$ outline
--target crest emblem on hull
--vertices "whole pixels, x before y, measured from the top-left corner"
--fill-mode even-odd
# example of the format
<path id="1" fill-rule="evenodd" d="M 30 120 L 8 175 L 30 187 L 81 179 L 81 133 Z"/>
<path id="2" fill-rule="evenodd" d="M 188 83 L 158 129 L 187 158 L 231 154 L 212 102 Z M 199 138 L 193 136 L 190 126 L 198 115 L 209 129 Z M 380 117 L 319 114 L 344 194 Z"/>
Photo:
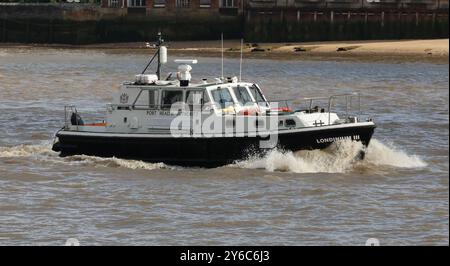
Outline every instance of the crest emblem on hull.
<path id="1" fill-rule="evenodd" d="M 129 98 L 128 94 L 124 93 L 122 93 L 120 97 L 120 102 L 121 104 L 125 104 L 128 103 Z"/>

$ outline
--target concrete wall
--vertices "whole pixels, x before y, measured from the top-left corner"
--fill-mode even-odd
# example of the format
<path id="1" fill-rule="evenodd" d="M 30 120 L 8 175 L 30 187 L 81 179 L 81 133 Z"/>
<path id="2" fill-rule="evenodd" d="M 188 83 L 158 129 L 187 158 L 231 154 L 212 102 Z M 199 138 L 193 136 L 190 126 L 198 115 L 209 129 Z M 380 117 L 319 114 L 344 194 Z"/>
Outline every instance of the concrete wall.
<path id="1" fill-rule="evenodd" d="M 247 18 L 245 24 L 245 35 L 247 40 L 252 41 L 282 42 L 291 41 L 316 41 L 349 40 L 392 39 L 448 38 L 448 13 L 428 11 L 429 12 L 391 10 L 386 11 L 378 10 L 374 11 L 362 10 L 349 11 L 339 10 L 328 10 L 320 11 L 306 10 L 308 11 L 296 10 L 279 9 L 268 12 L 263 10 L 252 10 L 247 13 Z"/>
<path id="2" fill-rule="evenodd" d="M 302 9 L 349 9 L 353 10 L 358 9 L 385 9 L 383 10 L 392 9 L 420 9 L 433 10 L 441 8 L 448 10 L 448 0 L 247 0 L 247 6 L 254 8 L 279 8 Z"/>
<path id="3" fill-rule="evenodd" d="M 246 10 L 245 33 L 246 38 L 251 41 L 314 41 L 347 40 L 386 39 L 419 38 L 441 38 L 448 37 L 448 0 L 248 0 L 248 6 Z"/>
<path id="4" fill-rule="evenodd" d="M 247 2 L 235 2 L 242 4 L 238 9 L 220 9 L 219 0 L 212 0 L 210 8 L 199 8 L 200 0 L 192 0 L 190 8 L 176 8 L 174 0 L 167 0 L 165 8 L 155 8 L 153 0 L 147 0 L 145 8 L 132 8 L 125 5 L 114 8 L 103 8 L 99 5 L 85 4 L 46 4 L 34 5 L 0 4 L 0 42 L 89 44 L 90 43 L 146 41 L 153 40 L 156 33 L 162 30 L 167 40 L 199 40 L 218 39 L 222 31 L 226 38 L 244 38 L 248 41 L 309 41 L 419 38 L 448 38 L 448 0 L 246 0 Z"/>
<path id="5" fill-rule="evenodd" d="M 154 39 L 158 31 L 163 31 L 166 40 L 204 40 L 220 38 L 221 31 L 228 38 L 242 38 L 242 16 L 234 15 L 224 15 L 219 12 L 208 12 L 202 9 L 192 10 L 188 12 L 164 12 L 160 9 L 146 11 L 141 15 L 130 14 L 126 8 L 103 8 L 99 6 L 87 5 L 72 6 L 68 5 L 0 5 L 0 42 L 45 43 L 80 44 L 112 42 L 123 42 L 150 41 Z"/>
<path id="6" fill-rule="evenodd" d="M 126 9 L 118 9 L 102 8 L 98 5 L 94 4 L 82 4 L 60 3 L 43 3 L 37 4 L 31 3 L 27 4 L 7 3 L 0 3 L 0 18 L 5 19 L 18 19 L 22 20 L 31 19 L 62 20 L 83 21 L 87 21 L 111 18 L 116 18 L 127 14 Z"/>

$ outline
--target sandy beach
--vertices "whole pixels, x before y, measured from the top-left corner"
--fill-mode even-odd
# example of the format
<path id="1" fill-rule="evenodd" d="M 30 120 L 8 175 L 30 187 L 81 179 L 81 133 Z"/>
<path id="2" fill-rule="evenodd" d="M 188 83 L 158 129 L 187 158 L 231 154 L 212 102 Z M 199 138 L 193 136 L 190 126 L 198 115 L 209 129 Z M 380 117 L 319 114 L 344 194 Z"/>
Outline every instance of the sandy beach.
<path id="1" fill-rule="evenodd" d="M 449 55 L 449 39 L 432 39 L 429 40 L 351 41 L 316 42 L 298 43 L 243 43 L 243 49 L 244 57 L 249 58 L 290 59 L 304 59 L 366 60 L 370 61 L 377 60 L 435 61 L 448 63 Z M 44 48 L 89 49 L 102 50 L 108 53 L 129 53 L 131 49 L 135 53 L 146 53 L 152 49 L 150 43 L 140 42 L 134 42 L 132 43 L 113 43 L 82 45 L 36 44 L 18 44 L 4 43 L 0 44 L 0 48 L 27 48 L 31 47 Z M 222 50 L 220 41 L 181 41 L 177 42 L 166 42 L 170 53 L 180 56 L 220 56 Z M 224 43 L 224 52 L 226 56 L 233 57 L 239 57 L 241 48 L 240 40 L 226 40 Z"/>
<path id="2" fill-rule="evenodd" d="M 353 41 L 331 42 L 291 43 L 244 43 L 243 50 L 245 56 L 254 58 L 263 57 L 278 59 L 296 59 L 304 57 L 313 59 L 332 58 L 330 59 L 365 60 L 383 60 L 392 59 L 419 60 L 448 61 L 449 55 L 449 39 L 436 39 L 432 40 L 408 40 L 386 41 Z M 183 53 L 209 53 L 220 54 L 221 50 L 220 46 L 220 42 L 205 42 L 201 43 L 193 42 L 179 42 L 174 44 L 170 47 L 172 51 Z M 229 41 L 224 43 L 224 52 L 228 55 L 240 56 L 240 41 Z"/>

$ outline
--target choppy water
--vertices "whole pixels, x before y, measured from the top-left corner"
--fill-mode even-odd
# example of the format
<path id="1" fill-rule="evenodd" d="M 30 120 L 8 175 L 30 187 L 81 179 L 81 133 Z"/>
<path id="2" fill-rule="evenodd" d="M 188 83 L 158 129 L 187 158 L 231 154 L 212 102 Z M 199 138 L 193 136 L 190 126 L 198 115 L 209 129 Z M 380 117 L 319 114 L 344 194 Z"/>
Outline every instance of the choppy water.
<path id="1" fill-rule="evenodd" d="M 53 134 L 63 123 L 63 105 L 75 103 L 87 118 L 102 117 L 104 105 L 111 100 L 111 93 L 122 81 L 131 79 L 145 65 L 146 59 L 140 55 L 108 54 L 96 51 L 44 49 L 0 49 L 0 245 L 63 245 L 68 238 L 76 238 L 84 245 L 173 245 L 198 244 L 299 245 L 363 245 L 369 237 L 378 238 L 382 245 L 449 245 L 449 91 L 448 64 L 411 63 L 381 63 L 312 61 L 245 60 L 243 75 L 245 79 L 258 82 L 269 97 L 290 99 L 357 91 L 366 96 L 363 102 L 364 110 L 372 115 L 378 126 L 365 160 L 359 163 L 353 159 L 359 144 L 344 142 L 325 151 L 291 152 L 273 151 L 263 159 L 253 158 L 216 169 L 185 168 L 118 159 L 83 156 L 60 158 L 50 150 Z M 220 72 L 220 58 L 199 58 L 200 64 L 194 66 L 193 75 L 199 78 L 217 76 Z M 238 60 L 225 60 L 225 73 L 238 74 Z M 172 62 L 168 67 L 176 69 Z"/>

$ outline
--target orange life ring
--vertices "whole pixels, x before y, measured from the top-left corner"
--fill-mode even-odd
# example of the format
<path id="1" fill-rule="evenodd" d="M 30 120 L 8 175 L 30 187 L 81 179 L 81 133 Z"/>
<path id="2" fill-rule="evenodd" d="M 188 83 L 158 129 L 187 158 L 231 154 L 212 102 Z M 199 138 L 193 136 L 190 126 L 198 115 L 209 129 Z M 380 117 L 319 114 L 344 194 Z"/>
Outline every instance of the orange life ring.
<path id="1" fill-rule="evenodd" d="M 283 107 L 279 108 L 271 108 L 271 112 L 273 109 L 273 111 L 284 112 L 293 112 L 291 111 L 293 110 L 288 107 Z"/>
<path id="2" fill-rule="evenodd" d="M 84 126 L 106 126 L 106 123 L 104 122 L 100 122 L 98 123 L 84 124 Z"/>
<path id="3" fill-rule="evenodd" d="M 246 108 L 245 108 L 240 111 L 239 112 L 240 115 L 248 116 L 249 115 L 255 115 L 260 113 L 260 111 L 259 107 L 248 107 Z"/>

